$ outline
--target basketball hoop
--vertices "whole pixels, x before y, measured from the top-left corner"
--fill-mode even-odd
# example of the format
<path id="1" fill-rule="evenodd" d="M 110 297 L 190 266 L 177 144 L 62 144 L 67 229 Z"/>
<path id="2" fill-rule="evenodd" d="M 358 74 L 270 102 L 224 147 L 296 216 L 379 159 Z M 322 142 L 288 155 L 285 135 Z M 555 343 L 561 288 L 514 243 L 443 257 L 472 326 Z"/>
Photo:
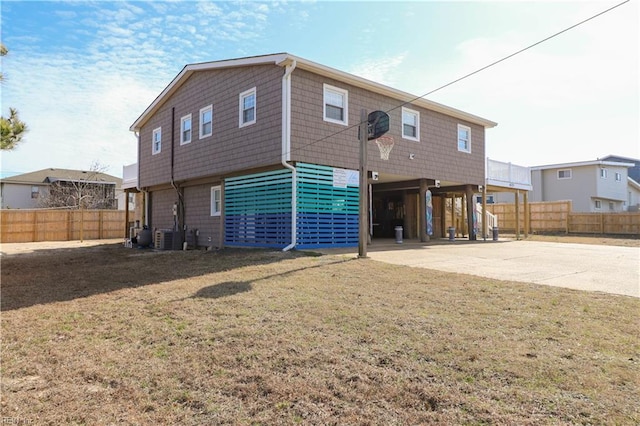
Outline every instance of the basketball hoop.
<path id="1" fill-rule="evenodd" d="M 384 160 L 389 160 L 389 155 L 394 145 L 394 141 L 393 137 L 387 136 L 382 136 L 374 140 L 379 148 L 380 154 L 380 158 Z"/>

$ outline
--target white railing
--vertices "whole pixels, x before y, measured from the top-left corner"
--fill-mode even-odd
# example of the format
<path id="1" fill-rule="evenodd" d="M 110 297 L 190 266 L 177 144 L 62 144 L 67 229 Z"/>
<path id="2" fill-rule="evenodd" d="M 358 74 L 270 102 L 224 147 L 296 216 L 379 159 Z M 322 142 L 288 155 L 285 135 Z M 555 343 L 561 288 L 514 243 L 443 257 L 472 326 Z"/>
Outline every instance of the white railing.
<path id="1" fill-rule="evenodd" d="M 498 227 L 498 217 L 490 212 L 486 210 L 487 226 L 487 230 L 488 232 Z M 476 212 L 478 220 L 478 226 L 481 231 L 482 229 L 482 217 L 483 219 L 482 210 L 482 204 L 476 202 Z"/>
<path id="2" fill-rule="evenodd" d="M 486 180 L 487 185 L 491 185 L 524 190 L 532 190 L 531 177 L 531 173 L 530 168 L 509 163 L 493 160 L 486 158 Z"/>
<path id="3" fill-rule="evenodd" d="M 122 189 L 136 188 L 138 183 L 138 163 L 123 166 L 123 174 Z"/>

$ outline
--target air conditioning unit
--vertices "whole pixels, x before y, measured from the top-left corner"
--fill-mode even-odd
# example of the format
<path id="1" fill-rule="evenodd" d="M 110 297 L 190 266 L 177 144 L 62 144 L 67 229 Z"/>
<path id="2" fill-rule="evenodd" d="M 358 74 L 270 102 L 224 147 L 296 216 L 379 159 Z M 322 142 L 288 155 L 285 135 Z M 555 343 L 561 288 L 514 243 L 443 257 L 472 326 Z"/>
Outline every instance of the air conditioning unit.
<path id="1" fill-rule="evenodd" d="M 161 250 L 178 250 L 182 248 L 181 234 L 179 231 L 175 231 L 167 229 L 160 230 L 156 230 L 155 234 L 154 243 L 154 248 Z"/>

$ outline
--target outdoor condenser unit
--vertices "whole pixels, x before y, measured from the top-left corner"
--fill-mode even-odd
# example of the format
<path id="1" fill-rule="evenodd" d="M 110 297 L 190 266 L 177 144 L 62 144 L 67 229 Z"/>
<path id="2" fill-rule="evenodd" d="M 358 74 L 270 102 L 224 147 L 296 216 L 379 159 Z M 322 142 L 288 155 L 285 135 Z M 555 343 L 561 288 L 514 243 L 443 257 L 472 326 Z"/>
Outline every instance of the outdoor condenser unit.
<path id="1" fill-rule="evenodd" d="M 178 250 L 182 248 L 181 234 L 179 231 L 175 231 L 167 229 L 160 230 L 156 230 L 155 234 L 154 243 L 154 248 L 161 250 Z"/>

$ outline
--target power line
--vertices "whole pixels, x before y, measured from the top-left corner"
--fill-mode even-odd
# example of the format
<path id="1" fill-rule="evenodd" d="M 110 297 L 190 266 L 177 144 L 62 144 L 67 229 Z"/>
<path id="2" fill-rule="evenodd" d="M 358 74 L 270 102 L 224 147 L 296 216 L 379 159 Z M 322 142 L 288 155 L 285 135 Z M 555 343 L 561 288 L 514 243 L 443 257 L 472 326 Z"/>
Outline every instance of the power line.
<path id="1" fill-rule="evenodd" d="M 504 57 L 450 82 L 428 92 L 420 96 L 414 98 L 386 111 L 388 113 L 423 98 L 472 76 L 509 59 L 532 48 L 552 39 L 579 26 L 584 24 L 617 8 L 629 2 L 631 0 L 626 0 L 566 28 L 551 35 L 541 40 L 521 49 Z M 360 126 L 360 121 L 358 124 L 347 127 L 341 130 L 297 148 L 296 150 L 300 150 L 308 147 Z M 291 154 L 294 150 L 290 150 L 287 154 Z"/>

